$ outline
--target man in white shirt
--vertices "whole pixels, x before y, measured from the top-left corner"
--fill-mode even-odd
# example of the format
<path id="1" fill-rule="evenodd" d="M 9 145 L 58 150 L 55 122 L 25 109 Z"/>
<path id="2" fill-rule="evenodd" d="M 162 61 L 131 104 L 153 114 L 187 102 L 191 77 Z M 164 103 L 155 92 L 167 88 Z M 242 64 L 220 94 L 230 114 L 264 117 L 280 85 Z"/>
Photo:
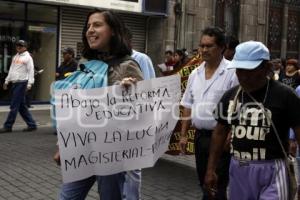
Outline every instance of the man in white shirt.
<path id="1" fill-rule="evenodd" d="M 181 105 L 184 107 L 182 117 L 182 121 L 180 145 L 183 152 L 185 151 L 187 142 L 187 131 L 191 123 L 196 129 L 195 137 L 194 141 L 195 147 L 196 167 L 201 188 L 203 189 L 203 200 L 209 199 L 207 191 L 203 187 L 208 158 L 210 142 L 213 128 L 214 129 L 217 123 L 213 115 L 213 111 L 221 98 L 225 91 L 238 84 L 238 82 L 234 70 L 227 70 L 226 67 L 230 62 L 223 57 L 223 53 L 225 48 L 225 36 L 223 31 L 220 28 L 214 27 L 203 29 L 199 45 L 200 51 L 204 62 L 190 74 L 185 92 L 181 101 Z M 216 199 L 226 200 L 226 188 L 228 184 L 228 170 L 230 159 L 229 151 L 223 154 L 221 162 L 219 164 L 218 172 L 221 180 L 218 183 Z"/>
<path id="2" fill-rule="evenodd" d="M 36 123 L 33 119 L 25 103 L 25 95 L 27 90 L 30 90 L 34 82 L 34 67 L 32 58 L 27 50 L 27 42 L 23 40 L 19 40 L 16 45 L 17 54 L 13 57 L 9 72 L 5 80 L 3 87 L 4 91 L 8 89 L 8 84 L 12 83 L 11 92 L 11 96 L 10 111 L 2 129 L 0 129 L 0 133 L 12 132 L 12 127 L 15 121 L 18 111 L 26 123 L 28 127 L 22 130 L 25 131 L 33 131 L 37 129 Z"/>
<path id="3" fill-rule="evenodd" d="M 128 42 L 132 49 L 132 53 L 131 57 L 138 63 L 143 74 L 143 76 L 144 80 L 148 80 L 156 77 L 155 71 L 153 65 L 151 58 L 147 55 L 138 51 L 134 50 L 132 46 L 133 35 L 131 31 L 127 26 L 125 30 Z"/>
<path id="4" fill-rule="evenodd" d="M 133 49 L 131 57 L 136 61 L 137 61 L 140 67 L 142 72 L 143 72 L 144 80 L 148 80 L 156 77 L 154 68 L 151 60 L 149 56 L 143 53 L 137 51 Z"/>

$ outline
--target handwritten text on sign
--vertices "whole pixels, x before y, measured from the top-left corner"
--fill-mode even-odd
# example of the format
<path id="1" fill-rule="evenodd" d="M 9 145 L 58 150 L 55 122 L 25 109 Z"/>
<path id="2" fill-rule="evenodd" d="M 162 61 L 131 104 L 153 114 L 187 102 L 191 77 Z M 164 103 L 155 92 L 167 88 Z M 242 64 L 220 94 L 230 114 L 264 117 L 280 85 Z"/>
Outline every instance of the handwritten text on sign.
<path id="1" fill-rule="evenodd" d="M 178 106 L 180 98 L 180 81 L 179 76 L 175 75 L 167 77 L 138 82 L 136 86 L 127 90 L 120 86 L 115 86 L 96 89 L 87 89 L 83 90 L 79 89 L 61 90 L 55 91 L 55 102 L 58 137 L 61 159 L 63 179 L 64 182 L 70 182 L 83 179 L 95 175 L 105 175 L 114 174 L 120 172 L 153 166 L 157 160 L 168 148 L 169 140 L 178 119 L 179 111 Z"/>

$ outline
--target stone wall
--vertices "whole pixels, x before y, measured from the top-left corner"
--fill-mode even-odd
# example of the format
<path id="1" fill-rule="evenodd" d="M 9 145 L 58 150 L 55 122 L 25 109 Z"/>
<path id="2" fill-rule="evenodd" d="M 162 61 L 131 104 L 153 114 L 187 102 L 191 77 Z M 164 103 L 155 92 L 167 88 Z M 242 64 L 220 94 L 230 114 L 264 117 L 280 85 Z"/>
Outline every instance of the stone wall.
<path id="1" fill-rule="evenodd" d="M 267 35 L 268 13 L 268 0 L 243 0 L 242 2 L 241 0 L 240 13 L 240 30 L 239 37 L 240 41 L 257 40 L 262 42 L 266 44 L 267 42 Z"/>
<path id="2" fill-rule="evenodd" d="M 146 49 L 148 54 L 152 59 L 155 65 L 164 61 L 164 52 L 167 50 L 173 50 L 186 47 L 191 52 L 193 48 L 197 48 L 199 43 L 201 32 L 205 27 L 214 25 L 215 21 L 216 0 L 168 0 L 168 12 L 166 17 L 158 17 L 152 16 L 148 18 L 147 23 L 147 42 Z M 240 0 L 240 14 L 239 39 L 240 41 L 255 40 L 261 41 L 266 44 L 267 42 L 269 0 Z M 174 8 L 176 2 L 182 2 L 182 15 L 175 15 Z"/>

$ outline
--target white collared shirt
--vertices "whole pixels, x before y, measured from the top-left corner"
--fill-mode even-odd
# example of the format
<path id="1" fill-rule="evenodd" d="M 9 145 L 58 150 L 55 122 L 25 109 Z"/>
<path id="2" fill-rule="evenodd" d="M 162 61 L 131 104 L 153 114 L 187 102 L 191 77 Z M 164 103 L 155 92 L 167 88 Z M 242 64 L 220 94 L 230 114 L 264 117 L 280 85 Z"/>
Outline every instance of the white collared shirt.
<path id="1" fill-rule="evenodd" d="M 150 57 L 143 53 L 137 51 L 133 49 L 131 57 L 138 63 L 140 67 L 144 77 L 144 80 L 148 80 L 156 77 L 155 72 L 152 61 L 151 61 Z"/>
<path id="2" fill-rule="evenodd" d="M 238 85 L 238 81 L 234 70 L 229 70 L 225 67 L 231 62 L 223 58 L 218 67 L 211 78 L 207 80 L 205 78 L 205 61 L 190 74 L 185 92 L 181 101 L 181 105 L 192 110 L 192 125 L 198 129 L 202 129 L 213 130 L 217 123 L 212 114 L 218 103 L 225 92 L 229 89 L 236 85 Z"/>
<path id="3" fill-rule="evenodd" d="M 34 69 L 33 60 L 28 51 L 26 51 L 20 54 L 18 53 L 13 57 L 12 62 L 10 67 L 9 72 L 5 80 L 5 83 L 8 84 L 9 82 L 20 81 L 24 81 L 28 80 L 28 85 L 32 85 L 34 82 Z"/>

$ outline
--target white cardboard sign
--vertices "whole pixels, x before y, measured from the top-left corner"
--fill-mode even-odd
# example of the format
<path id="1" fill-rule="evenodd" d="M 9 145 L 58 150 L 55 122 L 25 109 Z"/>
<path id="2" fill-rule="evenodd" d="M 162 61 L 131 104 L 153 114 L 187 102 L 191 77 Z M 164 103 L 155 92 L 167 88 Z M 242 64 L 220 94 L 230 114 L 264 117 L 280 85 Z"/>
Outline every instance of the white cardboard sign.
<path id="1" fill-rule="evenodd" d="M 120 86 L 116 86 L 94 89 L 79 89 L 55 90 L 55 106 L 58 140 L 61 158 L 61 164 L 63 179 L 64 182 L 71 182 L 89 177 L 93 175 L 107 175 L 114 174 L 119 172 L 143 168 L 152 167 L 158 159 L 168 148 L 169 140 L 177 122 L 179 114 L 180 88 L 180 77 L 176 75 L 138 82 L 136 86 L 132 87 L 127 90 Z"/>

